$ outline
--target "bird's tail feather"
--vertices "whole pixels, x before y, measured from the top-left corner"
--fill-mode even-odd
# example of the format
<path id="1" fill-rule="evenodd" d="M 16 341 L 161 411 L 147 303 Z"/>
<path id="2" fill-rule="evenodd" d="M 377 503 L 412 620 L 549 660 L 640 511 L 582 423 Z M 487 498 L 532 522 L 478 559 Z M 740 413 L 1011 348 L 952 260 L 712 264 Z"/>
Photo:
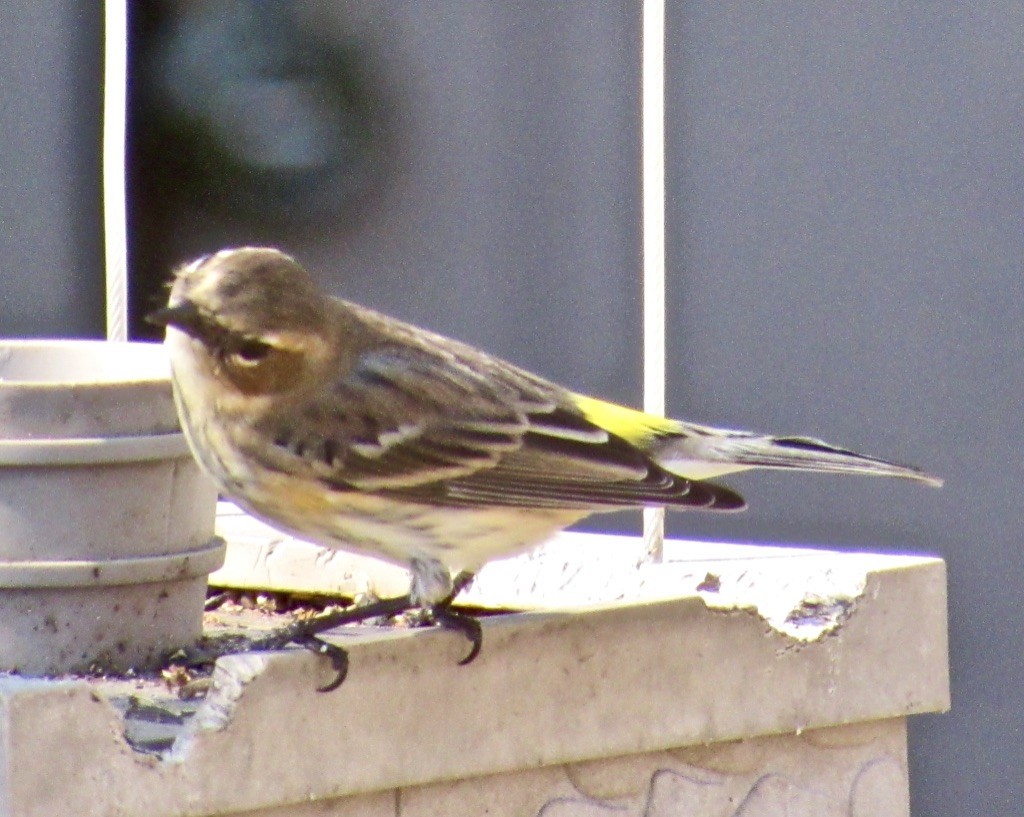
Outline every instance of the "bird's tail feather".
<path id="1" fill-rule="evenodd" d="M 921 482 L 940 488 L 944 481 L 916 467 L 859 454 L 813 438 L 789 436 L 779 437 L 726 431 L 687 425 L 685 432 L 674 438 L 663 438 L 653 457 L 667 470 L 696 479 L 712 478 L 727 473 L 755 468 L 785 469 L 831 473 L 845 473 L 903 478 Z"/>

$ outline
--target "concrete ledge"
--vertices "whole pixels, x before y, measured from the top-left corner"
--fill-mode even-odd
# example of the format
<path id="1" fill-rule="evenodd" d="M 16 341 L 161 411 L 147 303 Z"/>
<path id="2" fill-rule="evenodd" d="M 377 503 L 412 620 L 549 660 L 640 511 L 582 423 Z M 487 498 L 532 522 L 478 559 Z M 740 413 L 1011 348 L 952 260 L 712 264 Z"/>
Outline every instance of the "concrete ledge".
<path id="1" fill-rule="evenodd" d="M 898 719 L 816 730 L 797 735 L 775 736 L 507 773 L 247 813 L 248 817 L 432 817 L 439 815 L 487 815 L 491 817 L 600 817 L 614 813 L 623 817 L 756 815 L 762 817 L 908 817 L 905 721 Z"/>
<path id="2" fill-rule="evenodd" d="M 400 595 L 407 592 L 409 579 L 405 570 L 383 562 L 316 546 L 284 534 L 246 514 L 230 502 L 222 501 L 218 504 L 217 531 L 229 544 L 224 563 L 220 569 L 210 574 L 210 586 L 245 589 L 256 588 L 295 593 L 308 593 L 354 597 L 369 593 L 384 597 Z"/>
<path id="3" fill-rule="evenodd" d="M 394 791 L 630 756 L 790 734 L 876 720 L 902 724 L 903 716 L 948 708 L 944 564 L 937 559 L 734 549 L 717 545 L 696 561 L 643 568 L 641 579 L 606 580 L 601 593 L 637 590 L 643 600 L 567 610 L 499 616 L 486 620 L 484 651 L 472 666 L 456 666 L 466 647 L 461 636 L 444 631 L 351 628 L 336 636 L 351 652 L 350 677 L 338 691 L 324 695 L 314 689 L 330 677 L 324 661 L 301 650 L 223 658 L 215 671 L 211 692 L 162 758 L 138 754 L 124 741 L 122 716 L 109 701 L 125 694 L 124 684 L 6 680 L 0 683 L 1 789 L 5 813 L 21 815 L 210 815 L 272 809 L 267 815 L 473 813 L 426 809 L 396 812 Z M 308 811 L 294 805 L 355 796 L 342 810 Z M 666 591 L 687 592 L 686 580 L 705 588 L 689 596 L 664 599 Z M 139 684 L 135 694 L 159 696 L 159 689 Z M 378 810 L 358 810 L 363 796 Z M 486 593 L 486 577 L 475 592 Z"/>

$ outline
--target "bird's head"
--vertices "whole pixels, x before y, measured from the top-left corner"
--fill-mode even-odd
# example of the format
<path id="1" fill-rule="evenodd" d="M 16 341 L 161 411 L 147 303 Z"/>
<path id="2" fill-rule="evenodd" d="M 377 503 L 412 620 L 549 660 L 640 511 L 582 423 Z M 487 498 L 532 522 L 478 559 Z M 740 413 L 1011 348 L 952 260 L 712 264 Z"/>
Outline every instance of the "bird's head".
<path id="1" fill-rule="evenodd" d="M 191 365 L 248 395 L 273 394 L 293 387 L 328 355 L 331 329 L 326 297 L 320 292 L 309 273 L 287 255 L 273 248 L 246 248 L 228 249 L 200 258 L 178 269 L 171 287 L 168 305 L 146 317 L 152 323 L 167 327 L 167 343 L 174 365 L 181 356 L 189 356 Z"/>

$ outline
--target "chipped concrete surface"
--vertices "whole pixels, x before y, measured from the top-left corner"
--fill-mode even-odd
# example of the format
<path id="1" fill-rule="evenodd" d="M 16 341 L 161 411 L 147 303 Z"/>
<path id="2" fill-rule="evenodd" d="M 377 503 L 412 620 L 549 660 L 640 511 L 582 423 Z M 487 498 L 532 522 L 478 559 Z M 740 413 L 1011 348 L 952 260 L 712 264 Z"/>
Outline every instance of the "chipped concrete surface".
<path id="1" fill-rule="evenodd" d="M 473 665 L 457 666 L 466 646 L 461 635 L 436 629 L 345 627 L 329 636 L 350 650 L 351 672 L 342 687 L 328 695 L 315 692 L 332 674 L 327 662 L 301 649 L 226 657 L 219 661 L 205 702 L 173 707 L 160 683 L 135 680 L 58 682 L 0 678 L 0 726 L 8 748 L 0 759 L 0 794 L 10 813 L 32 817 L 61 813 L 163 817 L 250 813 L 293 815 L 296 803 L 340 804 L 372 803 L 365 815 L 387 802 L 423 800 L 448 782 L 624 757 L 824 730 L 845 724 L 890 721 L 949 707 L 944 564 L 936 559 L 669 541 L 663 565 L 637 565 L 643 546 L 618 537 L 567 534 L 531 555 L 488 565 L 466 597 L 474 603 L 529 608 L 526 612 L 484 618 L 484 649 Z M 149 755 L 133 749 L 125 737 L 126 723 L 159 720 Z M 64 769 L 59 787 L 49 770 L 55 762 Z M 798 785 L 781 802 L 804 797 Z M 163 705 L 171 715 L 150 717 Z"/>
<path id="2" fill-rule="evenodd" d="M 748 611 L 760 617 L 770 628 L 800 642 L 812 642 L 832 633 L 851 615 L 866 589 L 869 572 L 881 569 L 894 569 L 920 562 L 922 557 L 830 552 L 821 550 L 669 540 L 665 547 L 665 559 L 661 564 L 637 563 L 642 554 L 642 544 L 630 537 L 569 533 L 562 534 L 531 554 L 488 564 L 460 599 L 484 606 L 569 609 L 626 601 L 651 600 L 687 595 L 698 596 L 709 609 L 726 612 Z"/>
<path id="3" fill-rule="evenodd" d="M 209 691 L 194 717 L 188 721 L 180 739 L 176 741 L 169 759 L 182 759 L 187 753 L 187 748 L 193 736 L 203 731 L 218 731 L 227 727 L 249 683 L 264 672 L 270 659 L 270 653 L 247 653 L 220 660 L 214 670 Z"/>
<path id="4" fill-rule="evenodd" d="M 865 589 L 867 573 L 883 564 L 891 568 L 913 563 L 922 557 L 834 552 L 814 549 L 672 540 L 666 541 L 664 563 L 647 564 L 643 544 L 637 537 L 563 532 L 541 547 L 517 557 L 491 562 L 480 571 L 473 584 L 460 596 L 460 601 L 492 609 L 580 609 L 612 603 L 672 598 L 687 595 L 699 596 L 711 610 L 748 611 L 760 616 L 771 628 L 799 642 L 812 642 L 835 631 L 852 612 Z M 395 566 L 306 543 L 282 534 L 235 509 L 230 503 L 221 503 L 219 530 L 230 542 L 226 565 L 211 577 L 211 584 L 235 588 L 254 587 L 292 592 L 334 593 L 353 597 L 368 594 L 384 597 L 403 594 L 408 588 L 408 574 Z"/>

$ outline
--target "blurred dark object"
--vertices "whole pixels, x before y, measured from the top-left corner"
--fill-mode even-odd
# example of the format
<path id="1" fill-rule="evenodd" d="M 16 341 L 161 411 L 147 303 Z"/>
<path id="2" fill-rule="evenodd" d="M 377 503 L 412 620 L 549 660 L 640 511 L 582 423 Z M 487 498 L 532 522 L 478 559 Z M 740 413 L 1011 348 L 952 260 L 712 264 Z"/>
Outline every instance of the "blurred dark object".
<path id="1" fill-rule="evenodd" d="M 278 243 L 283 233 L 295 238 L 308 231 L 323 232 L 325 223 L 355 228 L 386 184 L 390 113 L 383 82 L 372 68 L 371 45 L 332 34 L 328 40 L 290 4 L 254 0 L 183 3 L 166 1 L 134 4 L 131 27 L 130 198 L 131 329 L 133 337 L 155 336 L 140 318 L 163 298 L 161 287 L 171 267 L 188 257 L 228 243 Z"/>

